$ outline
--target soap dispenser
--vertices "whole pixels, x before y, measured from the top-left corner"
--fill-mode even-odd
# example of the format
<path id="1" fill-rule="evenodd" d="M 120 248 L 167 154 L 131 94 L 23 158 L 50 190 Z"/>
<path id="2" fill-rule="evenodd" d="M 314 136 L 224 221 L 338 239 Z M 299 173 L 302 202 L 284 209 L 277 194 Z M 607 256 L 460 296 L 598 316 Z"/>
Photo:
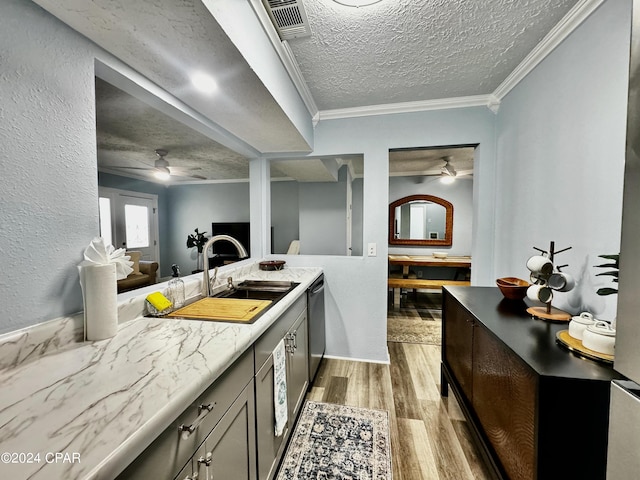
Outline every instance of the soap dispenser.
<path id="1" fill-rule="evenodd" d="M 168 298 L 172 303 L 175 310 L 184 306 L 185 300 L 185 288 L 183 280 L 179 278 L 180 273 L 179 268 L 177 264 L 173 264 L 171 268 L 173 272 L 171 280 L 168 283 Z"/>

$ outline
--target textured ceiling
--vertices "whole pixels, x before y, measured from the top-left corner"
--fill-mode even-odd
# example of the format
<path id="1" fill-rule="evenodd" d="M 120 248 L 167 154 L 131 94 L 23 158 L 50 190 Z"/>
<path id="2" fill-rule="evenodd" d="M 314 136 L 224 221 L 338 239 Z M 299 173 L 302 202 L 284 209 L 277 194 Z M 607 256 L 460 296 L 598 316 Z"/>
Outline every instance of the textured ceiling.
<path id="1" fill-rule="evenodd" d="M 497 0 L 477 1 L 445 0 L 383 0 L 369 7 L 352 8 L 339 5 L 332 0 L 303 0 L 312 36 L 288 41 L 316 104 L 324 110 L 491 94 L 579 0 Z M 308 152 L 307 144 L 201 0 L 34 0 L 35 2 L 201 114 L 259 152 Z M 103 85 L 98 90 L 98 131 L 99 168 L 113 170 L 114 166 L 153 166 L 156 148 L 167 148 L 169 164 L 183 173 L 219 180 L 248 177 L 248 159 L 131 98 L 123 96 Z M 391 153 L 390 174 L 439 171 L 445 153 L 436 150 L 434 159 L 423 150 Z M 196 68 L 225 73 L 217 77 L 218 92 L 210 98 L 191 89 L 188 73 Z M 291 164 L 281 170 L 274 165 L 274 176 L 298 176 L 307 180 L 316 178 Z M 470 157 L 467 150 L 450 151 L 457 171 L 472 170 L 462 157 Z M 321 158 L 305 159 L 321 178 L 328 178 Z M 352 161 L 356 176 L 362 173 L 362 158 Z M 144 170 L 124 169 L 119 172 L 146 174 Z M 193 180 L 181 176 L 173 181 Z M 217 0 L 253 2 L 257 0 Z"/>
<path id="2" fill-rule="evenodd" d="M 178 175 L 171 180 L 175 182 L 195 180 L 189 175 L 196 175 L 215 180 L 249 179 L 249 170 L 247 158 L 212 140 L 104 81 L 96 77 L 96 111 L 98 166 L 100 171 L 122 175 L 141 177 L 152 177 L 154 162 L 158 158 L 154 152 L 157 148 L 169 151 L 165 159 L 169 162 L 172 175 Z"/>
<path id="3" fill-rule="evenodd" d="M 260 152 L 310 151 L 309 146 L 208 10 L 200 0 L 33 0 L 39 5 L 156 84 L 215 123 L 221 126 Z M 192 86 L 190 74 L 196 71 L 215 72 L 218 89 L 213 95 L 203 95 Z"/>
<path id="4" fill-rule="evenodd" d="M 468 96 L 492 93 L 500 84 L 579 0 L 494 0 L 486 1 L 434 0 L 384 0 L 368 7 L 352 8 L 340 5 L 331 0 L 302 0 L 312 32 L 310 37 L 289 40 L 290 45 L 317 106 L 321 110 Z"/>
<path id="5" fill-rule="evenodd" d="M 445 159 L 449 160 L 450 165 L 454 167 L 458 175 L 473 175 L 474 156 L 475 146 L 463 146 L 459 147 L 404 149 L 392 150 L 389 154 L 389 176 L 432 175 L 439 175 L 445 163 Z"/>

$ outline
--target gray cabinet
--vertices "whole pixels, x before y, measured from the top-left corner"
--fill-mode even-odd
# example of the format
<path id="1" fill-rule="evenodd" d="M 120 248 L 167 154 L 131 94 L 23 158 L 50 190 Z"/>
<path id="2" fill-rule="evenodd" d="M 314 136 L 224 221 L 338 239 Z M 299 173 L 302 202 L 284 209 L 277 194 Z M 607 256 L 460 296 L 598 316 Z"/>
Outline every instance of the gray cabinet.
<path id="1" fill-rule="evenodd" d="M 308 347 L 308 330 L 307 313 L 306 310 L 300 316 L 295 324 L 288 333 L 287 380 L 287 390 L 288 412 L 289 424 L 292 425 L 302 405 L 308 387 L 309 377 L 308 360 L 309 362 Z"/>
<path id="2" fill-rule="evenodd" d="M 183 472 L 188 471 L 191 458 L 215 427 L 220 424 L 227 413 L 247 392 L 251 393 L 251 401 L 246 404 L 253 414 L 253 367 L 253 353 L 250 349 L 239 359 L 200 396 L 130 465 L 119 475 L 118 480 L 149 478 L 156 480 L 172 480 L 177 477 L 184 478 Z M 251 425 L 252 434 L 249 438 L 254 443 L 250 446 L 255 450 L 255 437 L 252 416 Z"/>
<path id="3" fill-rule="evenodd" d="M 176 480 L 206 479 L 256 480 L 256 460 L 254 392 L 253 380 L 251 381 L 232 405 L 208 436 L 205 441 Z"/>
<path id="4" fill-rule="evenodd" d="M 256 421 L 258 480 L 273 479 L 288 438 L 291 432 L 291 428 L 299 411 L 308 386 L 308 334 L 306 298 L 302 297 L 258 340 L 255 347 L 256 355 Z M 271 353 L 283 338 L 287 352 L 286 361 L 288 421 L 282 436 L 275 436 L 274 391 L 274 365 Z"/>
<path id="5" fill-rule="evenodd" d="M 309 384 L 309 358 L 307 296 L 302 294 L 244 354 L 201 395 L 119 476 L 118 480 L 150 478 L 157 480 L 193 480 L 197 479 L 270 480 L 274 477 L 293 425 L 300 410 Z M 285 344 L 288 420 L 282 435 L 275 437 L 274 386 L 274 366 L 272 352 L 283 339 Z"/>

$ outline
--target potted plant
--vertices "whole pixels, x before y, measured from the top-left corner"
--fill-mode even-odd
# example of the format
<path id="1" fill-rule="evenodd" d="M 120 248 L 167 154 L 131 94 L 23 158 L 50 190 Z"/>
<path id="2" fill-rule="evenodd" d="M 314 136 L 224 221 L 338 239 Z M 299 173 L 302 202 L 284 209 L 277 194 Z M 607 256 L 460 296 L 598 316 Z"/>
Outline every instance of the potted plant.
<path id="1" fill-rule="evenodd" d="M 197 273 L 203 271 L 203 248 L 209 238 L 205 237 L 206 232 L 199 232 L 197 227 L 194 234 L 189 234 L 187 240 L 187 248 L 197 247 L 197 269 L 192 273 Z"/>
<path id="2" fill-rule="evenodd" d="M 618 283 L 619 263 L 619 254 L 612 254 L 610 255 L 599 255 L 599 257 L 608 260 L 610 262 L 594 266 L 597 268 L 607 268 L 614 269 L 608 271 L 597 274 L 596 276 L 613 276 L 612 282 Z M 598 289 L 596 293 L 599 295 L 604 296 L 618 293 L 617 288 L 605 287 Z"/>

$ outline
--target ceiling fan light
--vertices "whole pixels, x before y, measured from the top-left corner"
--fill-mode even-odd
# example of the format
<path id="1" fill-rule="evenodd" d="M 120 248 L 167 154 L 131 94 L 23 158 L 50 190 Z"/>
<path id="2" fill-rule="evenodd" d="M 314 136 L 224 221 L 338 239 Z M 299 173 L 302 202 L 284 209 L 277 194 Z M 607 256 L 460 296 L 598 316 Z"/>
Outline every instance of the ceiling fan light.
<path id="1" fill-rule="evenodd" d="M 156 167 L 153 174 L 155 178 L 159 179 L 164 181 L 169 180 L 171 173 L 170 175 L 170 170 L 166 167 Z"/>
<path id="2" fill-rule="evenodd" d="M 217 84 L 215 80 L 209 75 L 202 72 L 196 72 L 191 75 L 191 80 L 196 89 L 203 93 L 208 94 L 212 94 L 217 88 Z"/>
<path id="3" fill-rule="evenodd" d="M 456 179 L 455 176 L 443 175 L 442 175 L 440 179 L 440 182 L 443 184 L 448 185 L 454 183 Z"/>

